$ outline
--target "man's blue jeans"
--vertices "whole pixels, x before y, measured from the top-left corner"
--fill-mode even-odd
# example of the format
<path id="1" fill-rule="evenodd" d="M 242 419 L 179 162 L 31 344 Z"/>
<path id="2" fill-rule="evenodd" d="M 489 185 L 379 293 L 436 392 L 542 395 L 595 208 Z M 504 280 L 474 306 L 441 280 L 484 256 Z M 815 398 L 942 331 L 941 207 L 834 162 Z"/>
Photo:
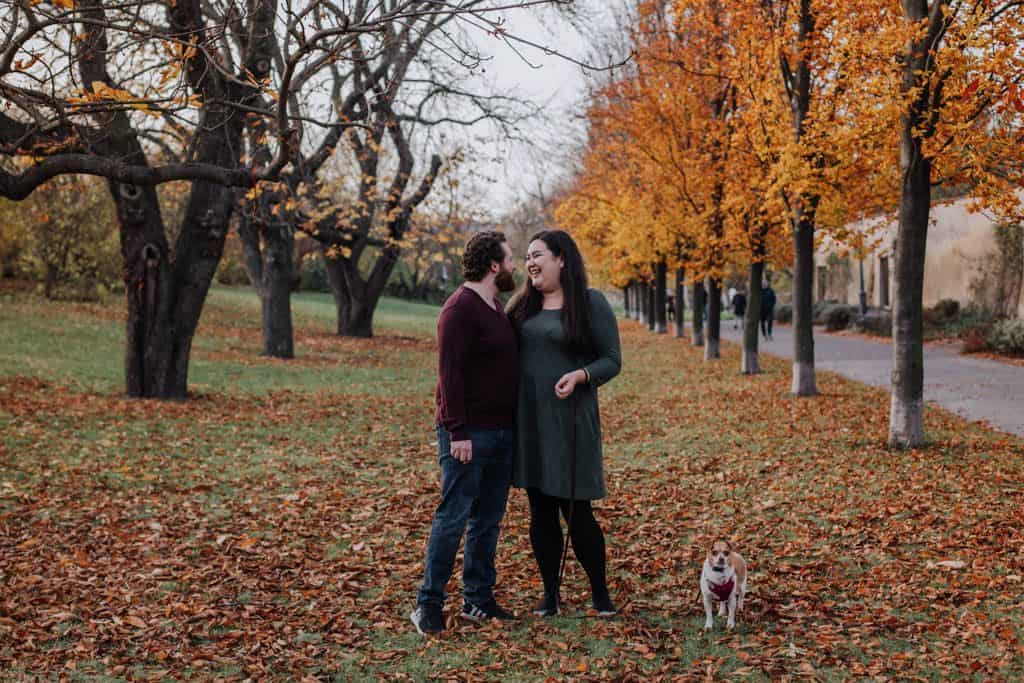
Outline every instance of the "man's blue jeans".
<path id="1" fill-rule="evenodd" d="M 463 599 L 476 604 L 485 603 L 492 599 L 496 575 L 494 561 L 498 538 L 512 477 L 514 429 L 486 430 L 471 429 L 472 460 L 464 465 L 451 456 L 450 435 L 442 426 L 437 427 L 439 461 L 441 472 L 441 501 L 435 512 L 426 554 L 424 580 L 418 594 L 418 604 L 443 606 L 445 599 L 445 587 L 452 573 L 458 548 L 464 532 L 466 537 L 463 572 Z"/>

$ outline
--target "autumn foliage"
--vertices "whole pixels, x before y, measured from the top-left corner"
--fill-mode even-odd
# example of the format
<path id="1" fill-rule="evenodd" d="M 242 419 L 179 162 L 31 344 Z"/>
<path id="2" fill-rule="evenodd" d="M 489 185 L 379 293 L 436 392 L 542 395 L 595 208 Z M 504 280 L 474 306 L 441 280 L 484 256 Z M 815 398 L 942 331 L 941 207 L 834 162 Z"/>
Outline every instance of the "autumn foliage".
<path id="1" fill-rule="evenodd" d="M 878 246 L 856 226 L 859 219 L 888 213 L 899 216 L 900 230 L 895 242 L 897 299 L 894 312 L 896 355 L 891 442 L 902 446 L 922 444 L 921 419 L 920 304 L 931 185 L 967 187 L 977 206 L 1008 218 L 1022 214 L 1019 192 L 1024 183 L 1021 137 L 1024 10 L 1017 2 L 869 0 L 852 5 L 831 0 L 755 1 L 678 0 L 669 3 L 639 2 L 631 28 L 636 60 L 593 90 L 587 115 L 590 125 L 581 173 L 557 212 L 559 221 L 582 239 L 589 258 L 619 285 L 652 278 L 651 262 L 662 260 L 684 268 L 691 282 L 717 282 L 728 264 L 768 263 L 778 268 L 793 264 L 797 360 L 812 376 L 793 383 L 794 394 L 815 394 L 810 325 L 814 244 L 827 240 L 832 247 L 865 250 Z"/>

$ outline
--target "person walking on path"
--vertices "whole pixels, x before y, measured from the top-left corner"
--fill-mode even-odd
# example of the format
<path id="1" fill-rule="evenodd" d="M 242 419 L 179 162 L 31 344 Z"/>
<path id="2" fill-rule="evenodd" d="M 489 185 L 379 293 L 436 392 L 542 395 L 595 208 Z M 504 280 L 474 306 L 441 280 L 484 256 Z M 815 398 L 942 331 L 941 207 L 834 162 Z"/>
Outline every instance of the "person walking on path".
<path id="1" fill-rule="evenodd" d="M 774 310 L 776 303 L 776 295 L 769 282 L 765 282 L 762 287 L 761 294 L 761 309 L 760 313 L 761 323 L 761 329 L 764 339 L 769 340 L 773 338 L 773 332 Z"/>
<path id="2" fill-rule="evenodd" d="M 738 329 L 741 325 L 744 317 L 747 306 L 747 298 L 743 291 L 737 291 L 733 294 L 731 303 L 732 305 L 734 316 L 734 329 Z"/>
<path id="3" fill-rule="evenodd" d="M 606 496 L 597 388 L 617 376 L 622 366 L 617 322 L 609 303 L 598 290 L 588 289 L 586 272 L 578 247 L 567 233 L 558 230 L 540 232 L 530 240 L 526 262 L 528 280 L 509 306 L 520 340 L 520 369 L 514 485 L 527 491 L 530 509 L 530 540 L 545 592 L 534 613 L 544 617 L 559 614 L 561 567 L 565 548 L 559 513 L 566 518 L 573 551 L 589 578 L 593 608 L 604 617 L 615 613 L 606 579 L 606 547 L 603 533 L 593 513 L 592 501 Z"/>
<path id="4" fill-rule="evenodd" d="M 462 617 L 476 622 L 486 619 L 511 619 L 515 616 L 498 605 L 492 592 L 496 582 L 495 554 L 512 475 L 518 376 L 518 344 L 515 331 L 496 294 L 514 290 L 512 252 L 501 232 L 481 232 L 470 239 L 463 254 L 464 283 L 443 304 L 438 323 L 439 379 L 435 393 L 438 453 L 441 476 L 441 501 L 435 511 L 426 553 L 423 582 L 417 595 L 417 608 L 409 615 L 419 634 L 439 633 L 444 630 L 443 609 L 446 585 L 452 573 L 458 548 L 465 532 Z"/>

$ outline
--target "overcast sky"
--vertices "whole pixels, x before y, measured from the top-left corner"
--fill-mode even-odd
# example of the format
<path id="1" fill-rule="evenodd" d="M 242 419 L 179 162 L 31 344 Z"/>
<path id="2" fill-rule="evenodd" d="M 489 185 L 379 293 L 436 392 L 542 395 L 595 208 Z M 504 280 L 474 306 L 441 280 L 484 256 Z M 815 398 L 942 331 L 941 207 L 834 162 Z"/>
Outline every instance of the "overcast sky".
<path id="1" fill-rule="evenodd" d="M 482 54 L 490 58 L 478 76 L 497 92 L 516 95 L 543 107 L 545 118 L 527 125 L 532 144 L 517 142 L 479 141 L 474 144 L 482 160 L 472 172 L 471 181 L 477 182 L 487 199 L 493 200 L 496 213 L 510 208 L 527 192 L 536 191 L 539 182 L 548 185 L 566 172 L 584 130 L 581 119 L 587 88 L 597 77 L 570 61 L 528 46 L 517 46 L 521 56 L 503 40 L 476 31 L 471 35 Z M 566 19 L 552 9 L 536 11 L 512 10 L 505 13 L 507 33 L 551 48 L 580 61 L 593 63 L 591 42 Z M 607 8 L 611 3 L 591 2 L 586 15 L 591 27 L 610 21 Z"/>

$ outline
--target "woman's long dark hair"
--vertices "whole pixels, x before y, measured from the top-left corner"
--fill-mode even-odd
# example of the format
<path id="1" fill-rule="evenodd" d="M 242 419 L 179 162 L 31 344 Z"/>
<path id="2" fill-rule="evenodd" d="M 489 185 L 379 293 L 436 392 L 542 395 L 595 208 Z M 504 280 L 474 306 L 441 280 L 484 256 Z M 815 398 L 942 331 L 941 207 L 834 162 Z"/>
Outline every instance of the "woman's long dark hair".
<path id="1" fill-rule="evenodd" d="M 561 230 L 545 230 L 532 236 L 529 241 L 542 240 L 556 259 L 561 257 L 564 263 L 560 275 L 560 283 L 563 291 L 564 301 L 562 312 L 562 323 L 570 349 L 575 353 L 585 353 L 592 350 L 588 294 L 588 280 L 583 260 L 578 247 L 569 234 Z M 511 306 L 511 318 L 518 327 L 542 310 L 543 294 L 532 285 L 528 274 L 523 289 L 516 294 Z"/>

